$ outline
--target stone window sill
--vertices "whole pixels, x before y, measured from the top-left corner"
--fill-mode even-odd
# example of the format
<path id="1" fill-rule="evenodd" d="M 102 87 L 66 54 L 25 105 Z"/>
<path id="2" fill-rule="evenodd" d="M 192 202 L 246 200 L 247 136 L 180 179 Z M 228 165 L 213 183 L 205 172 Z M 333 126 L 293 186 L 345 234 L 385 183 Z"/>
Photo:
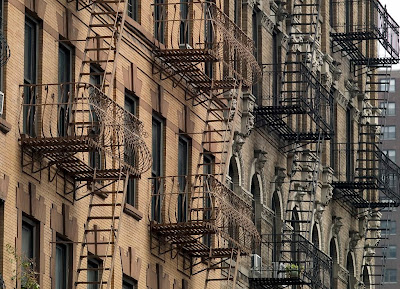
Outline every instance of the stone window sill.
<path id="1" fill-rule="evenodd" d="M 132 217 L 138 221 L 140 221 L 143 217 L 143 213 L 138 210 L 138 209 L 133 206 L 129 204 L 125 204 L 124 211 L 126 214 Z"/>
<path id="2" fill-rule="evenodd" d="M 4 119 L 0 117 L 0 131 L 5 134 L 7 134 L 11 129 L 11 124 L 9 123 Z"/>

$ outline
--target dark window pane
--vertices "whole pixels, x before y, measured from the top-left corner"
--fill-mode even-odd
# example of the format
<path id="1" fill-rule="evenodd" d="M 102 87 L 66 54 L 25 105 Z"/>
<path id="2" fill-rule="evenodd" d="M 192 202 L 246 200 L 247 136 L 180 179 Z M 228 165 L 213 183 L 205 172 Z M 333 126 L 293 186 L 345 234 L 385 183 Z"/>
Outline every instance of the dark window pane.
<path id="1" fill-rule="evenodd" d="M 56 278 L 55 282 L 56 286 L 56 289 L 66 289 L 68 288 L 67 279 L 68 269 L 67 256 L 67 246 L 64 244 L 57 244 L 56 247 L 56 270 L 55 268 L 56 274 Z"/>

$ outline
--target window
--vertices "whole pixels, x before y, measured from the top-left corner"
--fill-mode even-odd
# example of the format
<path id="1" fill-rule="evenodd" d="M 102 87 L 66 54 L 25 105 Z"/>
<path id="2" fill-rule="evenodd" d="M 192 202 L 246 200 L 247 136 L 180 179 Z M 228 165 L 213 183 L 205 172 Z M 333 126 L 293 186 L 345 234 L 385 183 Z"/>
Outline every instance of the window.
<path id="1" fill-rule="evenodd" d="M 241 16 L 241 0 L 234 0 L 234 22 L 237 26 L 241 27 L 241 22 L 240 24 Z"/>
<path id="2" fill-rule="evenodd" d="M 133 20 L 138 21 L 139 11 L 138 12 L 139 6 L 139 0 L 128 0 L 128 4 L 127 15 L 133 19 Z"/>
<path id="3" fill-rule="evenodd" d="M 25 21 L 24 58 L 24 85 L 32 85 L 37 83 L 37 76 L 38 54 L 38 23 L 29 17 L 26 17 Z M 29 86 L 25 86 L 24 93 L 24 105 L 23 115 L 24 119 L 23 128 L 24 133 L 31 136 L 35 136 L 35 123 L 34 125 L 35 116 L 36 90 Z"/>
<path id="4" fill-rule="evenodd" d="M 395 79 L 381 79 L 380 82 L 380 88 L 379 90 L 384 92 L 386 91 L 391 92 L 395 92 L 395 85 L 396 87 Z"/>
<path id="5" fill-rule="evenodd" d="M 335 22 L 334 19 L 334 0 L 329 0 L 329 14 L 330 26 L 333 27 L 334 27 Z"/>
<path id="6" fill-rule="evenodd" d="M 384 253 L 383 251 L 384 256 L 389 259 L 393 259 L 397 258 L 397 246 L 395 245 L 390 245 L 386 248 L 383 248 Z"/>
<path id="7" fill-rule="evenodd" d="M 100 76 L 101 70 L 92 65 L 90 67 L 90 73 L 95 73 L 90 75 L 89 83 L 97 87 L 100 87 L 102 81 L 102 77 Z M 94 135 L 98 135 L 100 132 L 99 118 L 92 106 L 91 108 L 90 121 L 92 122 L 91 125 L 91 130 L 89 134 Z M 101 169 L 101 161 L 102 163 L 100 151 L 96 150 L 89 153 L 89 164 L 92 168 Z"/>
<path id="8" fill-rule="evenodd" d="M 189 17 L 189 5 L 190 0 L 180 0 L 180 42 L 179 42 L 182 48 L 186 48 L 190 44 L 189 39 L 190 24 Z"/>
<path id="9" fill-rule="evenodd" d="M 131 176 L 128 181 L 127 189 L 126 202 L 126 203 L 135 207 L 136 205 L 136 178 L 135 178 Z M 125 110 L 136 116 L 137 112 L 138 99 L 131 93 L 129 91 L 125 91 Z M 129 164 L 134 165 L 134 161 L 135 163 L 133 152 L 130 151 L 130 148 L 126 147 L 125 148 L 124 157 L 125 161 Z"/>
<path id="10" fill-rule="evenodd" d="M 386 140 L 392 140 L 396 139 L 396 127 L 394 126 L 387 126 L 383 128 L 383 139 Z"/>
<path id="11" fill-rule="evenodd" d="M 36 222 L 24 216 L 23 215 L 22 226 L 22 234 L 21 238 L 22 242 L 22 260 L 32 262 L 35 271 L 37 271 L 36 265 L 39 262 L 38 257 L 39 246 L 38 231 L 38 227 Z M 24 286 L 26 281 L 22 279 L 22 289 Z"/>
<path id="12" fill-rule="evenodd" d="M 353 118 L 352 110 L 351 108 L 347 108 L 346 113 L 346 177 L 348 181 L 352 180 L 354 171 L 354 158 L 353 139 L 354 141 Z"/>
<path id="13" fill-rule="evenodd" d="M 162 175 L 163 161 L 163 157 L 162 159 L 164 148 L 163 141 L 163 122 L 159 118 L 154 116 L 152 122 L 152 153 L 153 161 L 152 165 L 153 191 L 151 211 L 152 220 L 160 222 L 161 220 L 161 199 L 162 189 L 161 180 L 157 178 Z"/>
<path id="14" fill-rule="evenodd" d="M 396 234 L 396 221 L 388 220 L 381 220 L 381 224 L 380 228 L 382 231 L 382 235 L 387 235 L 385 234 L 394 235 Z"/>
<path id="15" fill-rule="evenodd" d="M 70 265 L 72 261 L 72 252 L 70 244 L 62 243 L 63 239 L 57 239 L 58 243 L 56 245 L 56 250 L 55 275 L 56 273 L 55 279 L 56 289 L 66 289 L 70 287 L 69 272 Z"/>
<path id="16" fill-rule="evenodd" d="M 129 276 L 124 275 L 123 278 L 123 282 L 122 289 L 136 289 L 138 288 L 138 284 L 137 281 L 133 279 L 128 277 Z"/>
<path id="17" fill-rule="evenodd" d="M 213 172 L 213 168 L 214 158 L 211 154 L 207 153 L 208 154 L 204 154 L 203 159 L 204 164 L 203 168 L 204 180 L 204 193 L 205 191 L 204 206 L 205 212 L 203 216 L 204 220 L 210 220 L 212 215 L 213 202 L 212 199 L 209 189 L 210 188 L 206 183 L 208 179 L 208 175 L 211 175 Z M 203 243 L 210 247 L 211 245 L 211 235 L 206 233 L 203 237 Z"/>
<path id="18" fill-rule="evenodd" d="M 346 32 L 352 32 L 352 19 L 354 15 L 353 14 L 353 0 L 345 0 L 345 20 L 346 26 L 345 24 L 346 30 Z"/>
<path id="19" fill-rule="evenodd" d="M 87 262 L 88 264 L 88 269 L 93 269 L 87 271 L 87 281 L 90 282 L 96 282 L 100 283 L 100 271 L 98 270 L 92 270 L 101 268 L 101 261 L 96 259 L 91 259 Z M 99 284 L 88 284 L 87 289 L 97 289 L 99 288 Z"/>
<path id="20" fill-rule="evenodd" d="M 213 47 L 214 41 L 214 33 L 213 28 L 214 30 L 213 19 L 213 9 L 211 9 L 212 6 L 215 1 L 207 1 L 205 5 L 206 5 L 204 13 L 205 24 L 204 33 L 204 38 L 205 46 L 210 49 L 214 48 Z M 214 71 L 213 66 L 213 62 L 209 61 L 205 63 L 205 73 L 209 78 L 213 78 L 213 73 Z"/>
<path id="21" fill-rule="evenodd" d="M 188 193 L 188 189 L 187 184 L 188 186 L 187 178 L 189 166 L 188 162 L 189 160 L 189 140 L 183 137 L 179 137 L 178 150 L 178 171 L 179 185 L 178 206 L 178 222 L 182 222 L 186 221 L 187 217 Z"/>
<path id="22" fill-rule="evenodd" d="M 381 102 L 379 103 L 379 107 L 380 109 L 384 109 L 386 110 L 385 113 L 386 116 L 394 116 L 396 113 L 396 103 L 392 102 L 387 103 L 385 102 Z"/>
<path id="23" fill-rule="evenodd" d="M 384 150 L 382 151 L 391 161 L 396 162 L 396 150 Z"/>
<path id="24" fill-rule="evenodd" d="M 397 269 L 386 269 L 385 267 L 384 272 L 384 283 L 397 283 Z"/>
<path id="25" fill-rule="evenodd" d="M 164 30 L 166 18 L 166 5 L 164 5 L 164 0 L 154 0 L 154 7 L 155 29 L 154 33 L 155 37 L 159 42 L 164 43 L 165 36 L 164 34 Z"/>
<path id="26" fill-rule="evenodd" d="M 259 52 L 258 50 L 259 46 L 258 27 L 258 14 L 257 10 L 253 9 L 252 14 L 252 36 L 254 43 L 254 55 L 257 61 L 259 61 Z M 259 97 L 260 91 L 260 86 L 258 82 L 257 82 L 253 84 L 252 89 L 252 93 L 256 98 L 256 104 Z"/>
<path id="27" fill-rule="evenodd" d="M 59 88 L 59 95 L 58 100 L 59 104 L 58 111 L 59 116 L 58 119 L 58 136 L 66 136 L 68 127 L 69 117 L 68 103 L 71 101 L 69 97 L 71 90 L 71 84 L 64 84 L 72 82 L 72 52 L 71 48 L 65 45 L 60 42 L 59 46 L 58 63 L 58 82 L 63 84 Z"/>

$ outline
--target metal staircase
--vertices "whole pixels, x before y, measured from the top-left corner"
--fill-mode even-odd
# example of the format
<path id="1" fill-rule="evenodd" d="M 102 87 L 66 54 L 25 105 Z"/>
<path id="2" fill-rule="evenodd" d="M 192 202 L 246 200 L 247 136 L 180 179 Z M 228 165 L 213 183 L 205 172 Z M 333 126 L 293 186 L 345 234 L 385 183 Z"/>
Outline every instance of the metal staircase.
<path id="1" fill-rule="evenodd" d="M 22 94 L 29 93 L 30 103 L 22 103 L 20 115 L 20 129 L 23 164 L 23 168 L 29 168 L 32 175 L 41 177 L 42 170 L 49 169 L 49 181 L 63 179 L 65 197 L 74 197 L 71 201 L 88 200 L 88 214 L 82 233 L 81 248 L 73 288 L 111 288 L 114 267 L 118 245 L 122 214 L 125 203 L 128 179 L 132 177 L 136 178 L 151 167 L 151 155 L 143 139 L 147 135 L 143 130 L 143 124 L 133 115 L 112 99 L 116 68 L 128 2 L 117 0 L 96 0 L 91 2 L 77 1 L 77 5 L 91 14 L 85 43 L 83 60 L 77 83 L 70 83 L 21 85 Z"/>
<path id="2" fill-rule="evenodd" d="M 332 135 L 333 131 L 331 123 L 331 109 L 333 106 L 333 99 L 329 92 L 321 83 L 315 72 L 316 43 L 318 40 L 318 30 L 320 15 L 320 1 L 316 0 L 310 0 L 306 1 L 293 1 L 289 39 L 286 49 L 287 52 L 281 79 L 281 88 L 278 94 L 263 99 L 263 105 L 255 109 L 257 117 L 257 127 L 264 127 L 270 131 L 275 132 L 282 139 L 292 144 L 301 142 L 306 143 L 310 143 L 317 142 L 321 134 L 324 139 L 330 139 Z M 307 120 L 302 119 L 300 116 L 307 116 Z"/>
<path id="3" fill-rule="evenodd" d="M 320 13 L 320 1 L 316 0 L 298 1 L 294 0 L 292 8 L 291 24 L 286 58 L 282 75 L 281 89 L 278 94 L 263 100 L 264 105 L 256 109 L 258 126 L 274 132 L 282 139 L 286 141 L 285 148 L 289 147 L 292 163 L 288 196 L 284 219 L 282 234 L 273 236 L 268 234 L 262 235 L 262 242 L 261 251 L 275 261 L 272 266 L 266 265 L 259 270 L 253 270 L 250 280 L 250 288 L 258 289 L 271 288 L 279 288 L 283 286 L 306 286 L 312 288 L 331 288 L 332 260 L 311 242 L 312 227 L 316 201 L 316 192 L 321 169 L 322 147 L 325 140 L 330 139 L 333 133 L 331 121 L 331 110 L 333 103 L 333 99 L 330 93 L 321 83 L 317 75 L 317 68 L 314 62 L 316 55 L 316 43 L 319 37 L 318 32 Z"/>
<path id="4" fill-rule="evenodd" d="M 197 1 L 184 3 L 154 3 L 154 9 L 160 17 L 155 17 L 155 26 L 161 29 L 168 25 L 170 35 L 164 39 L 164 44 L 154 47 L 154 55 L 153 74 L 159 74 L 162 80 L 171 79 L 175 86 L 181 85 L 187 93 L 187 99 L 192 105 L 204 110 L 204 129 L 200 132 L 193 132 L 194 135 L 201 135 L 201 148 L 194 175 L 151 178 L 152 196 L 151 211 L 163 212 L 160 221 L 150 217 L 150 226 L 152 241 L 152 249 L 161 256 L 168 252 L 179 252 L 191 261 L 182 269 L 192 275 L 205 273 L 204 288 L 209 288 L 212 281 L 227 282 L 227 288 L 235 288 L 241 256 L 251 254 L 251 245 L 260 238 L 253 222 L 251 205 L 228 187 L 226 181 L 232 150 L 235 128 L 240 122 L 239 105 L 242 89 L 250 87 L 262 73 L 253 54 L 253 42 L 213 1 Z M 186 11 L 192 11 L 192 17 L 188 22 Z M 240 59 L 234 56 L 241 55 Z"/>

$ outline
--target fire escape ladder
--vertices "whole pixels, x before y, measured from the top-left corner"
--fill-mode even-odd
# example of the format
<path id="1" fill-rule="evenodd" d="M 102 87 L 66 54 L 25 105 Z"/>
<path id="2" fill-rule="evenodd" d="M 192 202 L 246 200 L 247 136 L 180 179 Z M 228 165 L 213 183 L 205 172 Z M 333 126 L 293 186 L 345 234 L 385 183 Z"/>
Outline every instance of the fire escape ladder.
<path id="1" fill-rule="evenodd" d="M 102 91 L 106 92 L 107 97 L 113 92 L 114 79 L 122 36 L 127 12 L 128 0 L 94 0 L 87 6 L 90 11 L 90 18 L 84 50 L 83 60 L 79 74 L 78 83 L 86 82 L 94 85 Z"/>
<path id="2" fill-rule="evenodd" d="M 111 288 L 115 259 L 117 253 L 122 214 L 125 201 L 129 174 L 124 174 L 121 169 L 118 180 L 111 182 L 105 178 L 97 179 L 96 177 L 91 189 L 87 219 L 84 228 L 84 232 L 81 244 L 80 256 L 78 262 L 76 281 L 73 288 L 85 288 L 93 286 L 100 288 Z M 97 276 L 95 281 L 88 281 L 88 274 L 94 274 L 91 276 Z M 97 266 L 91 266 L 91 260 L 96 262 Z M 103 182 L 100 186 L 96 186 L 99 182 Z M 104 182 L 109 182 L 105 186 Z"/>

